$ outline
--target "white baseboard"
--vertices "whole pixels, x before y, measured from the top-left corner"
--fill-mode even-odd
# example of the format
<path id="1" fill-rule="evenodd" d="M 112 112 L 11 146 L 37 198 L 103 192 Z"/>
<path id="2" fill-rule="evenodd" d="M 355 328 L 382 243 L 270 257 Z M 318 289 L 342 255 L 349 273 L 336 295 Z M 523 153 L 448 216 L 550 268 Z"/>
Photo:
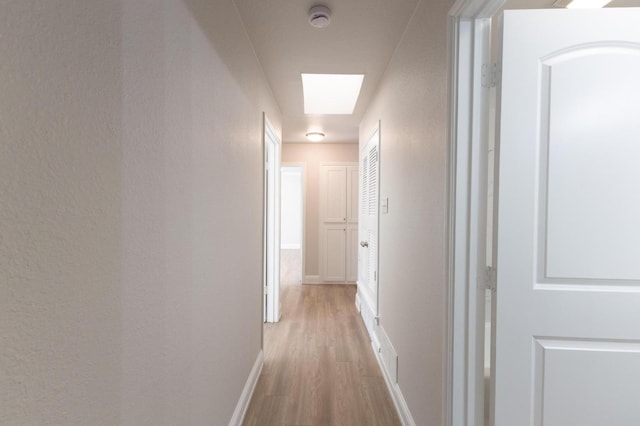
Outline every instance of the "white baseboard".
<path id="1" fill-rule="evenodd" d="M 264 352 L 261 350 L 258 355 L 250 373 L 230 421 L 228 426 L 241 426 L 244 420 L 250 402 L 264 364 Z"/>
<path id="2" fill-rule="evenodd" d="M 304 278 L 303 283 L 306 284 L 321 284 L 319 275 L 305 275 Z"/>
<path id="3" fill-rule="evenodd" d="M 380 342 L 377 333 L 377 326 L 376 312 L 364 293 L 361 293 L 361 289 L 358 287 L 356 294 L 356 304 L 364 323 L 366 329 L 372 343 L 373 348 L 376 353 L 380 350 Z"/>
<path id="4" fill-rule="evenodd" d="M 398 371 L 390 372 L 388 366 L 394 365 L 397 366 L 393 361 L 384 359 L 383 354 L 384 352 L 389 351 L 395 354 L 395 352 L 387 335 L 382 327 L 378 327 L 377 332 L 380 336 L 382 343 L 381 350 L 375 353 L 378 363 L 383 374 L 384 379 L 390 393 L 396 409 L 400 417 L 401 423 L 405 426 L 415 426 L 416 424 L 412 416 L 399 386 L 395 379 Z"/>
<path id="5" fill-rule="evenodd" d="M 416 426 L 405 399 L 397 382 L 397 355 L 390 340 L 383 327 L 375 322 L 375 315 L 365 298 L 358 290 L 355 297 L 355 304 L 364 322 L 371 341 L 371 346 L 384 378 L 385 382 L 390 393 L 395 407 L 403 426 Z M 396 371 L 390 372 L 389 367 L 393 368 Z"/>

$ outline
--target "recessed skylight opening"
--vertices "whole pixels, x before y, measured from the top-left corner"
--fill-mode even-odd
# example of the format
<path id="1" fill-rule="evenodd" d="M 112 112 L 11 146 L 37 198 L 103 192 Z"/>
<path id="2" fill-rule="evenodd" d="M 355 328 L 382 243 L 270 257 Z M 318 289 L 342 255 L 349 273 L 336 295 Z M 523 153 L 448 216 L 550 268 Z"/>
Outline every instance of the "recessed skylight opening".
<path id="1" fill-rule="evenodd" d="M 574 8 L 601 8 L 611 2 L 611 0 L 557 0 L 553 5 L 557 7 Z"/>
<path id="2" fill-rule="evenodd" d="M 364 77 L 364 74 L 307 74 L 303 73 L 302 76 L 304 100 L 304 108 L 305 114 L 352 114 L 354 110 L 360 91 Z"/>

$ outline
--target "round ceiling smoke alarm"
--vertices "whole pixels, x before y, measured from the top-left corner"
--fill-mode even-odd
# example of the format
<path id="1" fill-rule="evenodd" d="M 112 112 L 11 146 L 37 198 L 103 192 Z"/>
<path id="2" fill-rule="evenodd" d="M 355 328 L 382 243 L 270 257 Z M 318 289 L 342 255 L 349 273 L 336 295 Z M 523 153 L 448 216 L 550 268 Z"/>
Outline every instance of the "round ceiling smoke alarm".
<path id="1" fill-rule="evenodd" d="M 331 12 L 329 8 L 322 5 L 318 5 L 313 7 L 309 11 L 309 21 L 310 25 L 316 28 L 323 28 L 327 27 L 330 23 Z"/>

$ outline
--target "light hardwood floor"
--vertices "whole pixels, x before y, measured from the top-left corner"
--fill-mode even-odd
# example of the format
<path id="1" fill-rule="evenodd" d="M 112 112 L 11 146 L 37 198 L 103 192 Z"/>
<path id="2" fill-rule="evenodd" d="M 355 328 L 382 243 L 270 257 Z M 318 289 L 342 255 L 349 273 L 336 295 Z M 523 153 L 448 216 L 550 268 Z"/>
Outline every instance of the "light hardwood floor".
<path id="1" fill-rule="evenodd" d="M 386 426 L 401 425 L 371 347 L 369 339 L 361 319 L 354 305 L 355 285 L 287 285 L 281 290 L 282 318 L 280 323 L 265 325 L 265 363 L 245 418 L 244 425 L 337 425 L 361 426 L 377 425 Z"/>

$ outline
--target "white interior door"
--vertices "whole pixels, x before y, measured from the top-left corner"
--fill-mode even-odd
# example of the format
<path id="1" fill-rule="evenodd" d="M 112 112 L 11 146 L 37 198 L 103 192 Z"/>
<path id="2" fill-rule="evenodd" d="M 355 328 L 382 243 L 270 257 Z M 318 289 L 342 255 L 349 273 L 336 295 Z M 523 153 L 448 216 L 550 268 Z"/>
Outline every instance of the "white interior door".
<path id="1" fill-rule="evenodd" d="M 495 420 L 498 426 L 531 425 L 558 426 L 640 425 L 640 19 L 640 9 L 506 11 L 504 17 L 503 60 L 499 159 L 497 297 Z"/>
<path id="2" fill-rule="evenodd" d="M 360 207 L 358 261 L 358 296 L 360 300 L 362 317 L 371 337 L 375 340 L 375 320 L 378 315 L 378 282 L 377 275 L 378 253 L 378 225 L 379 203 L 379 132 L 377 128 L 360 152 L 360 170 L 361 174 L 360 185 Z"/>
<path id="3" fill-rule="evenodd" d="M 357 229 L 358 183 L 357 163 L 323 163 L 321 167 L 320 192 L 320 254 L 321 276 L 322 282 L 333 283 L 355 282 L 355 278 L 357 245 L 352 234 Z"/>

